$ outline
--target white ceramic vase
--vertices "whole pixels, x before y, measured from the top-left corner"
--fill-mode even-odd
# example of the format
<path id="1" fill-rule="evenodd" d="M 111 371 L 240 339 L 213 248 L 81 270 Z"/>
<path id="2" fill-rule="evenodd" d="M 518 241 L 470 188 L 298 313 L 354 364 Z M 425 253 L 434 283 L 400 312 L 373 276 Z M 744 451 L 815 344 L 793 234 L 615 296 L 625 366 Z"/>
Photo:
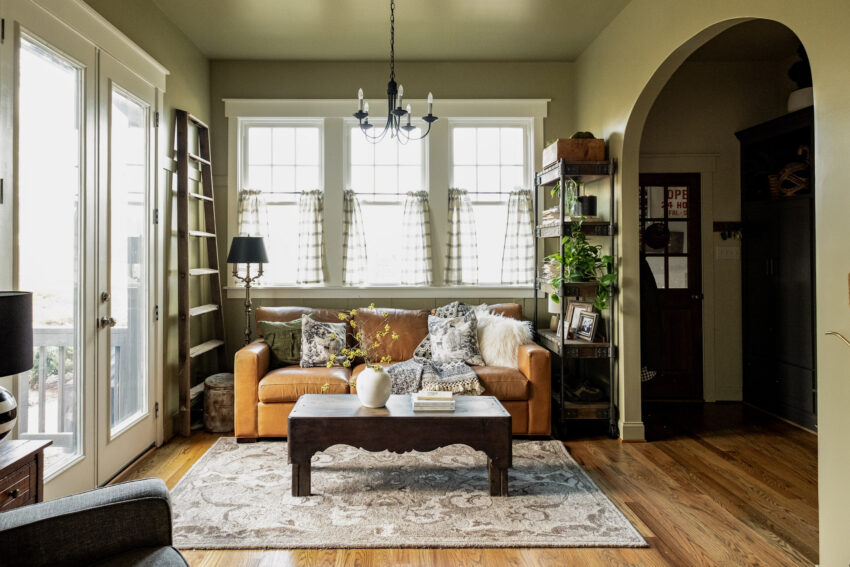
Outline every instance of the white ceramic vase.
<path id="1" fill-rule="evenodd" d="M 367 367 L 356 377 L 356 391 L 360 401 L 363 406 L 371 408 L 379 408 L 384 407 L 391 394 L 392 382 L 389 374 L 382 369 L 377 370 Z"/>

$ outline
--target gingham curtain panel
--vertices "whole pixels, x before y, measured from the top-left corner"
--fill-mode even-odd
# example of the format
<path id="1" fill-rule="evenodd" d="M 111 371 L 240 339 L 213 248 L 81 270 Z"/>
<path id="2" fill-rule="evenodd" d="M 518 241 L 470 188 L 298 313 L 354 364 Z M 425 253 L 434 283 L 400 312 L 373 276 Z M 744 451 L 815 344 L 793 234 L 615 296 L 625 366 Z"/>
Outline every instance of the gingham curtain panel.
<path id="1" fill-rule="evenodd" d="M 319 284 L 324 282 L 324 252 L 322 227 L 323 221 L 323 192 L 319 190 L 303 191 L 298 198 L 298 220 L 299 226 L 297 247 L 297 284 Z"/>
<path id="2" fill-rule="evenodd" d="M 533 222 L 533 211 L 532 194 L 530 190 L 515 190 L 510 192 L 507 209 L 507 218 L 505 240 L 502 258 L 501 275 L 501 283 L 511 285 L 528 284 L 532 282 L 535 265 L 534 250 L 534 243 L 532 230 Z"/>
<path id="3" fill-rule="evenodd" d="M 343 207 L 343 281 L 345 285 L 362 285 L 366 283 L 367 255 L 363 218 L 359 201 L 354 191 L 347 188 L 344 192 Z"/>
<path id="4" fill-rule="evenodd" d="M 267 210 L 264 196 L 260 190 L 248 189 L 241 189 L 238 194 L 238 209 L 237 224 L 239 236 L 258 236 L 266 238 L 269 236 Z"/>
<path id="5" fill-rule="evenodd" d="M 448 200 L 448 215 L 449 225 L 444 279 L 446 285 L 465 285 L 478 283 L 478 254 L 476 225 L 470 198 L 467 190 L 462 189 L 450 188 Z"/>
<path id="6" fill-rule="evenodd" d="M 432 260 L 430 236 L 430 209 L 427 191 L 407 192 L 403 208 L 402 227 L 403 251 L 401 277 L 401 285 L 431 285 Z"/>

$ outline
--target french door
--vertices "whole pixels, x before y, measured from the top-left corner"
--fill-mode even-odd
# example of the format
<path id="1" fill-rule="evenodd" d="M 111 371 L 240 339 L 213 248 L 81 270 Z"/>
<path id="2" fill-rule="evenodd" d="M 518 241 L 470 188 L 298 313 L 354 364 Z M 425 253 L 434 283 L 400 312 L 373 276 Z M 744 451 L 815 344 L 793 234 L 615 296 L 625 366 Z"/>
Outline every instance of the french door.
<path id="1" fill-rule="evenodd" d="M 46 451 L 46 495 L 53 497 L 89 489 L 108 480 L 156 440 L 156 330 L 153 307 L 157 293 L 156 240 L 152 225 L 156 196 L 153 169 L 155 162 L 154 117 L 159 91 L 35 3 L 22 1 L 1 4 L 6 36 L 0 52 L 0 113 L 3 131 L 2 150 L 3 179 L 7 188 L 5 203 L 0 202 L 0 264 L 12 269 L 0 269 L 0 288 L 33 291 L 34 338 L 33 369 L 18 376 L 11 385 L 19 404 L 18 438 L 50 439 L 53 443 Z"/>
<path id="2" fill-rule="evenodd" d="M 107 54 L 100 52 L 99 71 L 99 157 L 97 262 L 98 266 L 97 368 L 97 483 L 103 483 L 155 442 L 155 434 L 153 334 L 155 328 L 152 290 L 156 287 L 151 267 L 152 251 L 156 248 L 153 233 L 153 147 L 154 115 L 156 103 L 155 88 L 133 74 Z"/>

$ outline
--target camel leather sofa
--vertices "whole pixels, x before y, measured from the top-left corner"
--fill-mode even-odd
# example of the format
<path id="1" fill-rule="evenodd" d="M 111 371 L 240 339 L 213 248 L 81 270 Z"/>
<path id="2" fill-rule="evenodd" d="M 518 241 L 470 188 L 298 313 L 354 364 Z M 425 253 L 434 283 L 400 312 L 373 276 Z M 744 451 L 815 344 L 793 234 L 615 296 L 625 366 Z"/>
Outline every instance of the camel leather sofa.
<path id="1" fill-rule="evenodd" d="M 287 437 L 288 431 L 288 416 L 300 396 L 304 394 L 319 394 L 325 382 L 329 385 L 328 394 L 355 393 L 350 383 L 365 367 L 363 363 L 351 369 L 340 367 L 302 368 L 296 365 L 269 370 L 270 347 L 260 339 L 239 350 L 235 356 L 235 434 L 239 442 L 255 441 L 259 438 Z M 495 396 L 512 416 L 512 431 L 518 435 L 548 435 L 551 431 L 551 365 L 549 352 L 535 343 L 518 347 L 518 370 L 504 367 L 486 366 L 473 367 L 485 389 L 484 395 Z M 389 323 L 400 338 L 385 346 L 394 363 L 412 358 L 414 350 L 426 335 L 429 311 L 377 308 L 377 312 L 389 312 Z M 298 307 L 259 307 L 256 311 L 256 321 L 291 321 L 309 312 L 316 321 L 339 322 L 339 310 Z M 517 304 L 497 304 L 489 307 L 491 312 L 518 319 L 522 318 L 521 306 Z M 382 318 L 363 309 L 357 315 L 358 326 L 362 329 L 382 324 Z"/>

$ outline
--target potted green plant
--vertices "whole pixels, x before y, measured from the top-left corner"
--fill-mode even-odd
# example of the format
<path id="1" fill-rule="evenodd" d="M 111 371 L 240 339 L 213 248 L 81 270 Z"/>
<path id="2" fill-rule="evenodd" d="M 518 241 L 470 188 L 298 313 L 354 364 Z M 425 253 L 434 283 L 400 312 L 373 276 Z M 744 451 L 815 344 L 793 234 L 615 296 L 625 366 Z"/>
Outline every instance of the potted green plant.
<path id="1" fill-rule="evenodd" d="M 548 256 L 554 261 L 563 265 L 564 278 L 569 282 L 581 282 L 598 281 L 597 294 L 593 306 L 600 310 L 607 309 L 610 296 L 610 288 L 616 281 L 617 275 L 613 268 L 613 257 L 609 255 L 601 255 L 601 246 L 592 244 L 587 239 L 581 228 L 582 222 L 580 220 L 572 223 L 571 234 L 563 237 L 561 244 L 561 253 L 555 253 Z M 551 280 L 551 285 L 558 291 L 564 281 L 560 274 Z M 553 292 L 552 298 L 556 303 L 560 301 L 558 294 Z"/>

